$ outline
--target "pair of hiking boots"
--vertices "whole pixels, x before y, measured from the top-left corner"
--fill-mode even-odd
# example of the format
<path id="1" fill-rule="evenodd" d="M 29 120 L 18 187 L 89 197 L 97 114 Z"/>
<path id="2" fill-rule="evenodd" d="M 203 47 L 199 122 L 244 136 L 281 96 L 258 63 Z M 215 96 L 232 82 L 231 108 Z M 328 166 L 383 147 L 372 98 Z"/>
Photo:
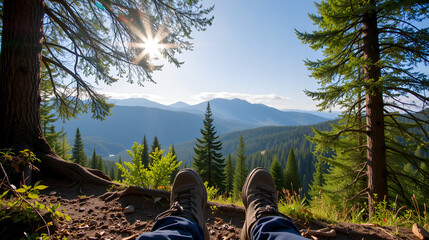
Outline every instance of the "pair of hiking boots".
<path id="1" fill-rule="evenodd" d="M 277 204 L 277 196 L 274 182 L 270 172 L 263 168 L 255 168 L 247 177 L 242 190 L 242 199 L 246 213 L 246 218 L 241 233 L 240 239 L 250 239 L 252 229 L 254 224 L 260 219 L 266 216 L 285 216 L 278 211 Z M 209 234 L 207 226 L 204 220 L 203 212 L 207 201 L 207 193 L 203 182 L 196 171 L 189 169 L 182 169 L 176 176 L 173 183 L 170 199 L 170 209 L 160 214 L 156 220 L 168 216 L 175 216 L 184 217 L 193 220 L 199 224 L 204 231 L 205 239 L 209 239 Z"/>

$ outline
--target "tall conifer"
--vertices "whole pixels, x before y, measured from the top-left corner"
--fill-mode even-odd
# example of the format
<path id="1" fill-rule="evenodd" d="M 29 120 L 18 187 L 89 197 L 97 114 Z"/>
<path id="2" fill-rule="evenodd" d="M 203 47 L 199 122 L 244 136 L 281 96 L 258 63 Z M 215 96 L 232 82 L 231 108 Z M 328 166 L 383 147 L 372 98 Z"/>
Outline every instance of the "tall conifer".
<path id="1" fill-rule="evenodd" d="M 302 187 L 300 178 L 297 164 L 296 162 L 294 153 L 292 148 L 291 148 L 288 156 L 285 171 L 285 186 L 292 194 L 295 192 L 299 193 L 299 188 L 301 188 Z"/>
<path id="2" fill-rule="evenodd" d="M 246 179 L 248 172 L 246 160 L 246 149 L 245 144 L 243 139 L 243 135 L 240 135 L 239 140 L 239 142 L 236 154 L 236 162 L 234 178 L 233 189 L 233 193 L 235 198 L 237 198 L 241 195 L 242 188 Z"/>
<path id="3" fill-rule="evenodd" d="M 196 155 L 193 162 L 193 168 L 198 172 L 201 177 L 203 181 L 207 181 L 209 186 L 216 186 L 223 189 L 223 183 L 220 179 L 224 179 L 224 169 L 225 165 L 224 160 L 220 152 L 222 148 L 222 143 L 218 140 L 219 136 L 217 136 L 213 122 L 212 111 L 208 102 L 205 114 L 205 118 L 203 122 L 204 126 L 200 131 L 202 135 L 202 139 L 196 138 L 197 142 L 195 147 L 193 148 Z"/>
<path id="4" fill-rule="evenodd" d="M 143 165 L 147 168 L 148 168 L 148 165 L 150 161 L 149 152 L 149 146 L 147 142 L 146 135 L 144 135 L 144 138 L 142 143 L 144 148 L 142 153 L 141 160 Z"/>
<path id="5" fill-rule="evenodd" d="M 77 128 L 72 151 L 72 155 L 71 159 L 76 163 L 81 165 L 82 166 L 86 166 L 87 164 L 87 159 L 86 155 L 84 151 L 84 147 L 80 132 L 79 128 Z"/>
<path id="6" fill-rule="evenodd" d="M 284 186 L 285 179 L 284 178 L 283 171 L 281 165 L 277 156 L 275 156 L 272 163 L 271 162 L 270 172 L 272 176 L 276 186 L 277 191 L 281 191 Z"/>
<path id="7" fill-rule="evenodd" d="M 224 182 L 225 188 L 225 189 L 228 195 L 231 195 L 233 190 L 234 169 L 234 164 L 232 158 L 230 154 L 229 153 L 226 159 L 226 165 L 224 170 L 225 180 L 225 184 Z"/>
<path id="8" fill-rule="evenodd" d="M 419 145 L 429 149 L 428 133 L 424 126 L 429 124 L 427 116 L 429 80 L 427 72 L 418 71 L 420 66 L 429 64 L 429 27 L 421 22 L 428 19 L 429 2 L 425 1 L 374 0 L 362 1 L 338 0 L 324 0 L 316 4 L 318 14 L 309 15 L 318 29 L 309 33 L 297 32 L 299 38 L 313 48 L 323 52 L 323 58 L 312 61 L 307 59 L 306 64 L 320 85 L 318 91 L 306 91 L 306 94 L 319 102 L 320 110 L 336 108 L 343 108 L 346 122 L 335 132 L 319 134 L 323 139 L 317 143 L 329 150 L 329 144 L 351 132 L 359 132 L 365 134 L 361 145 L 349 146 L 348 150 L 358 149 L 366 153 L 366 160 L 363 166 L 355 165 L 349 175 L 355 174 L 354 179 L 363 179 L 363 172 L 368 179 L 367 185 L 357 193 L 356 198 L 366 195 L 368 199 L 369 213 L 372 214 L 378 202 L 383 201 L 388 197 L 388 189 L 392 191 L 391 196 L 399 195 L 399 200 L 408 202 L 408 187 L 401 180 L 403 167 L 408 162 L 420 173 L 429 176 L 421 167 L 421 162 L 429 163 L 427 159 L 419 158 L 413 154 Z M 429 183 L 420 182 L 418 178 L 407 175 L 424 188 L 429 190 Z M 398 135 L 386 138 L 386 133 L 394 132 Z M 360 116 L 364 117 L 364 126 L 360 124 Z M 404 124 L 405 120 L 411 123 Z M 408 101 L 410 96 L 413 101 Z"/>

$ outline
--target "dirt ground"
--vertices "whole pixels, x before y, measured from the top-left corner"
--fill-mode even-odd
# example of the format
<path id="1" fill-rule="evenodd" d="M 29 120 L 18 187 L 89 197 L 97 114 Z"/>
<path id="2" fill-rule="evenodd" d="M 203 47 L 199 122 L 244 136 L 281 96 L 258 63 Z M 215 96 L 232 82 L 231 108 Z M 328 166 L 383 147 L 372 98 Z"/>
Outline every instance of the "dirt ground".
<path id="1" fill-rule="evenodd" d="M 102 239 L 106 240 L 121 239 L 134 239 L 141 234 L 150 230 L 154 224 L 155 216 L 169 208 L 169 203 L 164 192 L 159 194 L 139 194 L 133 193 L 126 195 L 119 191 L 108 192 L 104 187 L 94 185 L 65 182 L 54 180 L 45 180 L 42 184 L 50 186 L 40 194 L 42 203 L 61 203 L 60 210 L 64 210 L 72 219 L 59 224 L 59 229 L 55 231 L 55 236 L 64 236 L 68 239 Z M 337 235 L 333 238 L 317 238 L 321 239 L 348 239 L 352 240 L 373 239 L 408 239 L 417 240 L 410 229 L 369 225 L 363 225 L 344 223 L 340 223 L 333 225 L 321 222 L 305 222 L 299 219 L 294 219 L 299 229 L 319 229 L 324 228 L 335 229 Z M 210 234 L 210 239 L 239 239 L 240 233 L 244 220 L 244 208 L 235 206 L 209 203 L 205 215 Z M 136 210 L 131 213 L 123 213 L 128 205 L 133 205 Z"/>

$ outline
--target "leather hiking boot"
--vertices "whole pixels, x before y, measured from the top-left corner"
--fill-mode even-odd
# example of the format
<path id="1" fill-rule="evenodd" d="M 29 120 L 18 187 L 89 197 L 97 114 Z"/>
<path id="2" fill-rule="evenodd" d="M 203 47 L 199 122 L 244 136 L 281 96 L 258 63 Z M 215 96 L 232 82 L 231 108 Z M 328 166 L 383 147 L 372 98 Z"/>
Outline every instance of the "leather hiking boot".
<path id="1" fill-rule="evenodd" d="M 202 180 L 199 176 L 197 172 L 192 169 L 181 169 L 174 179 L 170 196 L 170 209 L 160 214 L 156 218 L 156 220 L 169 216 L 175 216 L 182 217 L 193 220 L 201 226 L 204 232 L 205 239 L 209 240 L 209 234 L 207 226 L 204 220 L 203 214 L 207 201 L 207 192 Z"/>
<path id="2" fill-rule="evenodd" d="M 269 171 L 259 167 L 254 169 L 247 177 L 242 190 L 242 199 L 245 209 L 246 215 L 240 238 L 242 240 L 251 240 L 251 234 L 254 224 L 260 219 L 267 216 L 280 216 L 291 219 L 278 211 L 277 200 L 277 195 L 274 181 Z"/>

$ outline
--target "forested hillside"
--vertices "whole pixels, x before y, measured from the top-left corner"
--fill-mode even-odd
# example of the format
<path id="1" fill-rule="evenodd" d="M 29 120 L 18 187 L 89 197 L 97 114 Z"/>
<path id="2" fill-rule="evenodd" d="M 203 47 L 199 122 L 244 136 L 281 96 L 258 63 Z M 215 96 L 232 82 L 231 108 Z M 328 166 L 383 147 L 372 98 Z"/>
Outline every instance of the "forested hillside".
<path id="1" fill-rule="evenodd" d="M 334 120 L 311 126 L 277 127 L 264 127 L 225 134 L 220 136 L 219 140 L 223 143 L 221 152 L 225 158 L 230 152 L 231 156 L 235 155 L 240 135 L 242 134 L 246 148 L 246 163 L 249 170 L 259 166 L 269 169 L 275 155 L 278 157 L 283 169 L 285 168 L 290 148 L 292 148 L 295 153 L 296 160 L 298 165 L 304 192 L 306 192 L 311 179 L 314 168 L 313 164 L 316 159 L 312 154 L 313 148 L 312 144 L 307 140 L 306 136 L 314 136 L 313 128 L 320 130 L 330 130 L 330 123 L 336 122 Z M 192 166 L 193 157 L 194 155 L 193 148 L 195 141 L 181 143 L 175 145 L 178 159 L 188 166 Z"/>

